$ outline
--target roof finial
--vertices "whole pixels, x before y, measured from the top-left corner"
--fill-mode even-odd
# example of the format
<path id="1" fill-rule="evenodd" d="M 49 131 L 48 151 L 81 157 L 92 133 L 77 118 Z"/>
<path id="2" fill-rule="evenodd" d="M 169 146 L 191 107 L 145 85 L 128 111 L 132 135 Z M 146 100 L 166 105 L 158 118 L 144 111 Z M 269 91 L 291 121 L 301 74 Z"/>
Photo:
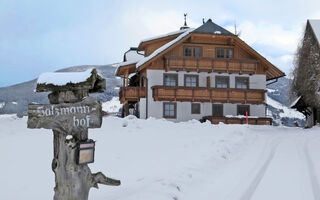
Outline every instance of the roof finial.
<path id="1" fill-rule="evenodd" d="M 205 19 L 203 17 L 202 20 L 203 24 L 205 24 Z"/>
<path id="2" fill-rule="evenodd" d="M 233 33 L 237 36 L 240 36 L 241 32 L 240 30 L 238 33 L 236 20 L 234 21 L 234 25 L 235 33 Z"/>
<path id="3" fill-rule="evenodd" d="M 190 28 L 187 26 L 186 16 L 187 18 L 187 13 L 184 13 L 184 25 L 179 29 L 181 30 Z"/>

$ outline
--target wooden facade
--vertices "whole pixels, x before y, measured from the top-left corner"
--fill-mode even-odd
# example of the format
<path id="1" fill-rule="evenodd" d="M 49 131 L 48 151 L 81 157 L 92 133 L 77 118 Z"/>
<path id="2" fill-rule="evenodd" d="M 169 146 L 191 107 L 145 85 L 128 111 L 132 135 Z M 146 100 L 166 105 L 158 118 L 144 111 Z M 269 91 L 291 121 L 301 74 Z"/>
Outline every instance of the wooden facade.
<path id="1" fill-rule="evenodd" d="M 193 102 L 217 102 L 226 103 L 263 104 L 265 99 L 265 94 L 266 90 L 254 89 L 247 89 L 225 88 L 217 88 L 195 87 L 171 86 L 152 86 L 152 94 L 154 101 L 179 101 L 184 102 L 182 101 Z"/>
<path id="2" fill-rule="evenodd" d="M 228 73 L 249 74 L 257 74 L 257 65 L 259 61 L 252 59 L 227 59 L 217 58 L 203 57 L 195 58 L 183 56 L 165 56 L 165 71 L 185 71 L 208 72 Z"/>
<path id="3" fill-rule="evenodd" d="M 225 117 L 207 116 L 203 117 L 202 121 L 204 121 L 208 120 L 209 121 L 213 124 L 218 124 L 221 122 L 225 124 L 246 124 L 246 118 L 227 117 Z M 248 118 L 248 124 L 253 125 L 272 125 L 272 118 L 265 117 L 267 118 L 259 117 L 256 118 Z"/>

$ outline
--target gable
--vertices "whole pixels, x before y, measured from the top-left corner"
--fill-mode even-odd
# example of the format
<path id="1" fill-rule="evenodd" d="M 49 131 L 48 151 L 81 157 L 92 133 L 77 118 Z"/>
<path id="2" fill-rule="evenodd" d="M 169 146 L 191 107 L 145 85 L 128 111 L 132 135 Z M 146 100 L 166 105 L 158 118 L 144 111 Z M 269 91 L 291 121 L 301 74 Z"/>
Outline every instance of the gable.
<path id="1" fill-rule="evenodd" d="M 214 37 L 210 34 L 201 34 L 190 32 L 186 38 L 187 34 L 183 40 L 173 41 L 170 42 L 176 44 L 169 44 L 157 49 L 151 57 L 143 63 L 143 62 L 138 66 L 139 62 L 137 65 L 138 68 L 141 67 L 141 69 L 148 67 L 151 61 L 154 65 L 149 67 L 155 69 L 163 68 L 164 65 L 163 60 L 163 56 L 183 56 L 184 48 L 188 46 L 193 47 L 201 47 L 201 57 L 216 58 L 216 48 L 226 48 L 233 49 L 235 59 L 246 59 L 257 60 L 259 61 L 257 73 L 262 74 L 266 74 L 267 81 L 284 76 L 286 75 L 266 59 L 235 35 L 231 36 L 219 35 L 215 35 Z"/>
<path id="2" fill-rule="evenodd" d="M 144 41 L 139 46 L 140 50 L 145 50 L 145 57 L 136 63 L 136 67 L 139 72 L 147 68 L 158 69 L 164 69 L 165 65 L 164 60 L 164 55 L 183 56 L 183 50 L 185 45 L 195 45 L 201 47 L 203 56 L 206 57 L 215 58 L 216 53 L 215 49 L 219 47 L 228 48 L 232 48 L 236 59 L 249 59 L 258 61 L 257 66 L 258 68 L 257 73 L 266 74 L 266 79 L 270 80 L 284 76 L 286 75 L 266 59 L 257 52 L 238 37 L 225 29 L 217 25 L 210 20 L 209 20 L 197 29 L 189 29 L 181 30 L 181 33 L 168 34 L 162 37 L 159 37 Z"/>
<path id="3" fill-rule="evenodd" d="M 320 20 L 308 20 L 308 22 L 310 25 L 314 35 L 315 36 L 318 43 L 320 46 Z"/>

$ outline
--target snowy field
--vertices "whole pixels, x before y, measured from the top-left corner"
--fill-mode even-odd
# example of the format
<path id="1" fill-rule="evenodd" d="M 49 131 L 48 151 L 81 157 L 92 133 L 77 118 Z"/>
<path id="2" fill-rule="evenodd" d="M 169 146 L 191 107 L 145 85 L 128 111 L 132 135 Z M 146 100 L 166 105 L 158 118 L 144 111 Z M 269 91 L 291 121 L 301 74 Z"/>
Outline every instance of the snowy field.
<path id="1" fill-rule="evenodd" d="M 154 119 L 142 120 L 130 116 L 124 119 L 113 117 L 104 118 L 102 129 L 89 129 L 89 137 L 97 141 L 96 146 L 95 163 L 89 165 L 93 172 L 102 171 L 108 176 L 122 180 L 122 185 L 118 187 L 100 185 L 100 189 L 91 189 L 89 200 L 142 200 L 146 199 L 159 200 L 268 200 L 309 200 L 320 199 L 319 181 L 320 175 L 320 160 L 318 155 L 320 151 L 320 128 L 316 127 L 308 130 L 297 128 L 262 126 L 234 125 L 213 125 L 196 121 L 177 123 Z M 8 200 L 30 199 L 35 200 L 45 200 L 53 198 L 54 174 L 51 170 L 51 163 L 53 155 L 53 136 L 51 130 L 34 130 L 26 128 L 27 118 L 18 119 L 12 115 L 0 115 L 0 156 L 1 160 L 0 171 L 0 183 L 1 199 Z"/>

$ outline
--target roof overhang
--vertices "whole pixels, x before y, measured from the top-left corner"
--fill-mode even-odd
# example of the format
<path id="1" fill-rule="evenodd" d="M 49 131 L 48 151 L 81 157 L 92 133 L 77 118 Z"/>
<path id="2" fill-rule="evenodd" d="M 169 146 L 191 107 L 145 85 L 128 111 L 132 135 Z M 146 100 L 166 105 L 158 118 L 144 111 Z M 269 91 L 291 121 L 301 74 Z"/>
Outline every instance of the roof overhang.
<path id="1" fill-rule="evenodd" d="M 136 63 L 135 63 L 133 64 L 132 64 L 121 66 L 118 67 L 115 74 L 117 76 L 123 76 L 127 74 L 135 73 L 136 71 Z"/>
<path id="2" fill-rule="evenodd" d="M 286 76 L 285 75 L 285 73 L 283 72 L 275 66 L 264 57 L 251 47 L 242 40 L 237 36 L 230 36 L 236 39 L 234 41 L 239 43 L 241 47 L 243 47 L 252 55 L 258 58 L 263 65 L 266 66 L 266 79 L 267 81 L 282 77 Z"/>
<path id="3" fill-rule="evenodd" d="M 183 38 L 175 43 L 174 43 L 167 48 L 166 48 L 151 59 L 144 63 L 140 66 L 139 65 L 138 70 L 140 70 L 148 66 L 154 60 L 162 56 L 169 51 L 189 38 L 195 36 L 209 37 L 220 38 L 228 38 L 232 39 L 252 55 L 258 58 L 262 64 L 266 67 L 266 80 L 271 80 L 285 76 L 285 73 L 280 70 L 255 50 L 243 41 L 237 36 L 233 35 L 229 35 L 211 34 L 194 33 L 190 32 Z"/>

